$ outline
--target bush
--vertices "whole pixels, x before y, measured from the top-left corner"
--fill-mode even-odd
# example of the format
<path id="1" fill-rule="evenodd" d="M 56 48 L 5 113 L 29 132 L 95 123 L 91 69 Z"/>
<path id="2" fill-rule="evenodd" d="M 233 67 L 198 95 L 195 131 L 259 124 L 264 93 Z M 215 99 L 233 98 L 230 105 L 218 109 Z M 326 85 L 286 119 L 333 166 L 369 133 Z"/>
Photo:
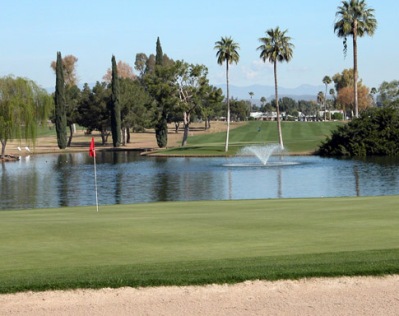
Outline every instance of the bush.
<path id="1" fill-rule="evenodd" d="M 341 113 L 334 113 L 331 115 L 331 119 L 334 120 L 342 120 L 343 118 L 343 114 Z"/>
<path id="2" fill-rule="evenodd" d="M 370 156 L 374 155 L 383 156 L 399 156 L 399 109 L 391 107 L 384 108 L 370 108 L 360 113 L 359 118 L 356 118 L 346 125 L 338 127 L 337 130 L 333 131 L 331 136 L 326 139 L 319 148 L 319 154 L 323 156 Z"/>

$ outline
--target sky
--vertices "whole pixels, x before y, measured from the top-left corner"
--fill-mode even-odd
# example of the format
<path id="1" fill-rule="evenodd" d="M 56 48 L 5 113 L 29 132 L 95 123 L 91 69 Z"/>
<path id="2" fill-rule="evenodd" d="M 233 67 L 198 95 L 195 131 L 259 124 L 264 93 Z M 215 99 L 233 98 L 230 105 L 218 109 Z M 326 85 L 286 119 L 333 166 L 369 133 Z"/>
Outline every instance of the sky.
<path id="1" fill-rule="evenodd" d="M 59 50 L 63 56 L 71 54 L 79 58 L 76 65 L 79 84 L 100 82 L 111 64 L 112 55 L 134 67 L 136 53 L 154 54 L 158 36 L 164 53 L 174 60 L 183 60 L 189 63 L 205 65 L 209 71 L 208 77 L 212 85 L 225 84 L 225 66 L 217 65 L 215 42 L 226 36 L 232 37 L 239 45 L 239 64 L 230 66 L 229 77 L 231 85 L 244 87 L 252 85 L 274 85 L 272 64 L 263 62 L 259 57 L 259 38 L 265 36 L 266 30 L 279 26 L 291 38 L 294 45 L 293 58 L 290 63 L 278 63 L 278 77 L 279 85 L 286 88 L 295 88 L 301 85 L 321 85 L 325 75 L 331 76 L 353 66 L 351 39 L 346 58 L 344 57 L 342 39 L 337 37 L 333 29 L 337 8 L 342 2 L 338 0 L 248 0 L 244 1 L 236 0 L 144 0 L 0 0 L 0 76 L 12 75 L 29 78 L 45 89 L 55 87 L 55 75 L 50 65 Z M 358 40 L 358 62 L 359 76 L 366 86 L 378 88 L 383 81 L 399 80 L 399 43 L 398 39 L 399 23 L 399 0 L 365 0 L 372 9 L 379 24 L 373 37 L 366 36 Z"/>

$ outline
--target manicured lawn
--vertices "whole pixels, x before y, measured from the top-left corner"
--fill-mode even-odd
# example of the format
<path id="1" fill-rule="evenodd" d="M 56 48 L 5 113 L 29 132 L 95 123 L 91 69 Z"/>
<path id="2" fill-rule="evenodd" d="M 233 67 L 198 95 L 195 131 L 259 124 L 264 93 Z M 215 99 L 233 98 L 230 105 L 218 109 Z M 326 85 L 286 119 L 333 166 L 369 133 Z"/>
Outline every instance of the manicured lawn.
<path id="1" fill-rule="evenodd" d="M 342 122 L 282 122 L 282 130 L 284 146 L 289 153 L 312 153 L 316 151 L 321 142 L 326 139 L 336 127 L 343 124 Z M 252 121 L 244 125 L 230 130 L 229 154 L 234 155 L 244 146 L 255 144 L 265 144 L 278 143 L 277 122 L 257 121 Z M 187 146 L 159 151 L 163 154 L 170 155 L 225 155 L 224 148 L 226 133 L 220 132 L 189 137 Z"/>
<path id="2" fill-rule="evenodd" d="M 237 282 L 249 279 L 272 279 L 318 276 L 359 275 L 399 273 L 399 196 L 319 199 L 292 199 L 229 201 L 174 202 L 127 205 L 100 206 L 100 213 L 93 207 L 77 207 L 0 212 L 0 229 L 1 233 L 0 252 L 0 293 L 28 290 L 62 289 L 84 287 L 98 288 L 105 287 L 195 284 Z"/>

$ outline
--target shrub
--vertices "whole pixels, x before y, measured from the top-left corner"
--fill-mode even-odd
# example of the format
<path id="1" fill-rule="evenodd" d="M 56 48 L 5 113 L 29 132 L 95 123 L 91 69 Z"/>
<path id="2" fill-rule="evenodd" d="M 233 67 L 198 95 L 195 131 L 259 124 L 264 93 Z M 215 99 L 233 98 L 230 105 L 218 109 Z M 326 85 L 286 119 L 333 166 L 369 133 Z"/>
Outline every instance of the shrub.
<path id="1" fill-rule="evenodd" d="M 370 108 L 363 111 L 358 118 L 353 119 L 350 123 L 339 127 L 333 131 L 331 136 L 326 139 L 319 148 L 319 154 L 323 156 L 370 156 L 374 155 L 383 156 L 395 156 L 399 155 L 399 109 L 391 107 L 386 107 L 382 108 Z"/>

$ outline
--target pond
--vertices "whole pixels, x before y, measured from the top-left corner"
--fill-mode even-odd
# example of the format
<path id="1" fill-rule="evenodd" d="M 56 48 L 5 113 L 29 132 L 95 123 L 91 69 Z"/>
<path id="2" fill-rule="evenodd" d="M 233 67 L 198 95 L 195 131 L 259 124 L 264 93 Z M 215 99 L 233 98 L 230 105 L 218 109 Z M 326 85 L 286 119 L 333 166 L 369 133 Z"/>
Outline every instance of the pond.
<path id="1" fill-rule="evenodd" d="M 216 200 L 286 198 L 353 196 L 399 195 L 399 160 L 387 158 L 360 160 L 348 160 L 325 158 L 314 156 L 272 156 L 266 166 L 259 164 L 255 157 L 213 158 L 180 158 L 144 157 L 134 151 L 120 151 L 116 152 L 97 152 L 96 165 L 98 189 L 98 200 L 100 205 L 139 203 L 163 201 Z M 46 154 L 23 157 L 17 162 L 0 164 L 0 210 L 47 208 L 66 206 L 76 206 L 95 205 L 94 161 L 87 152 L 68 154 Z"/>

